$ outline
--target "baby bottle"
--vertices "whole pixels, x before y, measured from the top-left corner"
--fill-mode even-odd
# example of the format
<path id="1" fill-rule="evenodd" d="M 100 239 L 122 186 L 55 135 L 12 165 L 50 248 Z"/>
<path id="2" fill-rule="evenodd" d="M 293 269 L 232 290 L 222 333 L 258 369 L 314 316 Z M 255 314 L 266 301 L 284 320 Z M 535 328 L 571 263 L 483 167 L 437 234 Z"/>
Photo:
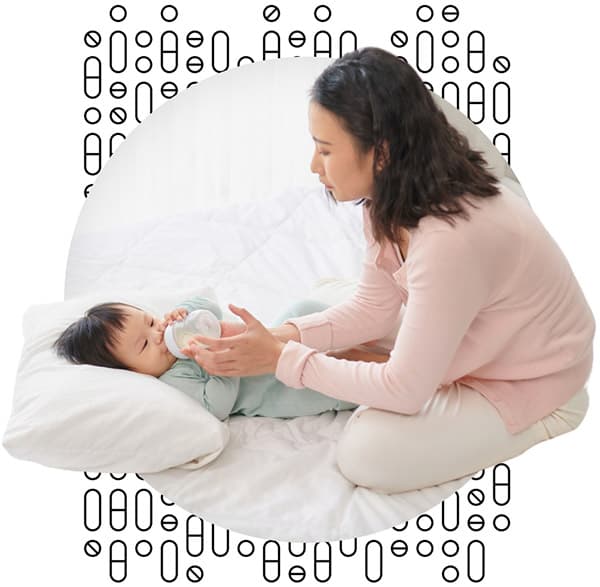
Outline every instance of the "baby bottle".
<path id="1" fill-rule="evenodd" d="M 177 321 L 166 327 L 164 334 L 164 341 L 169 351 L 176 357 L 180 359 L 187 359 L 188 357 L 182 353 L 180 349 L 186 348 L 191 338 L 197 335 L 213 338 L 220 338 L 221 334 L 221 329 L 219 321 L 211 311 L 200 309 L 190 313 L 182 320 Z M 206 347 L 204 343 L 196 342 L 199 346 Z"/>

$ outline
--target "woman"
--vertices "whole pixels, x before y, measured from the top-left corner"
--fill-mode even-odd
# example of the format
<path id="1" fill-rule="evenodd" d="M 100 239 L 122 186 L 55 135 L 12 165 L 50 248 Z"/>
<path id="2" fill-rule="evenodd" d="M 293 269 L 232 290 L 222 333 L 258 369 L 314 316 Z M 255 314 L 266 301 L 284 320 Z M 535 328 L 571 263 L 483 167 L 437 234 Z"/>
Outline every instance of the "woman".
<path id="1" fill-rule="evenodd" d="M 349 421 L 338 444 L 338 464 L 343 474 L 355 484 L 390 493 L 417 489 L 465 476 L 517 455 L 537 443 L 576 428 L 586 414 L 588 398 L 585 387 L 592 365 L 593 316 L 565 257 L 524 200 L 503 186 L 486 169 L 484 160 L 448 122 L 411 66 L 381 49 L 367 48 L 344 55 L 324 70 L 312 87 L 308 126 L 316 144 L 311 166 L 334 200 L 362 203 L 367 252 L 360 284 L 352 300 L 268 330 L 246 310 L 229 306 L 244 321 L 237 335 L 218 340 L 197 338 L 209 348 L 191 347 L 188 355 L 214 375 L 253 375 L 271 373 L 291 387 L 309 387 L 335 398 L 362 404 Z M 404 313 L 391 353 L 380 363 L 324 352 L 384 338 L 402 308 Z"/>

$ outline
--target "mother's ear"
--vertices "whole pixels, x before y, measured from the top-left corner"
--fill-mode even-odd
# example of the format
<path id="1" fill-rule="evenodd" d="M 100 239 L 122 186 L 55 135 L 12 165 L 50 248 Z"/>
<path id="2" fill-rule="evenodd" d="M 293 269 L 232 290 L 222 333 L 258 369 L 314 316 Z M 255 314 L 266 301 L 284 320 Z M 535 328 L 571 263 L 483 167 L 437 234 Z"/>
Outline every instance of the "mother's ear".
<path id="1" fill-rule="evenodd" d="M 389 149 L 389 141 L 385 140 L 382 145 L 382 152 L 379 157 L 376 163 L 376 168 L 377 172 L 381 172 L 390 162 Z"/>

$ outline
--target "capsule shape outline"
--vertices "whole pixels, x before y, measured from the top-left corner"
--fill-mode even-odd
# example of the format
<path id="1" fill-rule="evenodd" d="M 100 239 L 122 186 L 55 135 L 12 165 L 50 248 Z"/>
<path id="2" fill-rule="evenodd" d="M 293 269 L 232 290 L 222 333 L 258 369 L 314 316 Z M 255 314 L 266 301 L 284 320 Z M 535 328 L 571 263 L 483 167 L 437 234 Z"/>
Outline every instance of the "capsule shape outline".
<path id="1" fill-rule="evenodd" d="M 372 583 L 379 582 L 383 576 L 383 549 L 380 540 L 369 540 L 365 546 L 365 578 Z M 372 547 L 371 545 L 377 545 L 376 552 L 379 556 L 376 568 L 379 571 L 377 577 L 371 577 L 369 570 L 374 566 L 369 563 L 375 555 L 371 555 Z"/>
<path id="2" fill-rule="evenodd" d="M 176 542 L 172 540 L 166 540 L 161 544 L 160 555 L 160 574 L 163 581 L 169 583 L 176 581 L 178 577 L 178 546 Z M 165 570 L 170 570 L 172 577 L 168 579 L 165 575 Z M 174 562 L 168 566 L 171 568 L 167 569 L 166 563 L 172 561 Z M 167 547 L 169 548 L 169 552 L 166 551 Z"/>
<path id="3" fill-rule="evenodd" d="M 94 132 L 86 134 L 84 138 L 84 170 L 87 175 L 96 175 L 101 171 L 102 141 L 100 135 L 97 133 Z M 97 158 L 95 167 L 91 166 L 90 162 L 93 158 Z M 92 146 L 94 150 L 90 150 L 90 144 L 91 142 L 95 143 Z"/>
<path id="4" fill-rule="evenodd" d="M 485 576 L 485 546 L 483 542 L 479 540 L 474 540 L 469 542 L 467 549 L 467 575 L 470 580 L 475 583 L 481 582 Z M 473 574 L 473 566 L 474 568 L 473 560 L 476 555 L 478 560 L 474 562 L 479 565 L 480 568 L 476 568 L 475 571 L 480 571 L 479 575 Z M 472 551 L 476 550 L 476 554 Z"/>
<path id="5" fill-rule="evenodd" d="M 178 36 L 173 30 L 166 30 L 161 34 L 160 45 L 160 57 L 161 69 L 166 73 L 172 73 L 176 71 L 178 66 L 178 56 L 179 52 L 178 45 Z"/>
<path id="6" fill-rule="evenodd" d="M 459 85 L 452 81 L 449 81 L 443 84 L 441 92 L 442 98 L 454 106 L 458 110 L 460 110 L 460 90 Z M 453 94 L 451 97 L 446 95 L 449 93 Z M 447 89 L 449 87 L 451 91 Z"/>
<path id="7" fill-rule="evenodd" d="M 109 524 L 112 530 L 119 532 L 125 529 L 127 525 L 127 493 L 122 489 L 113 489 L 109 495 Z M 121 516 L 122 516 L 121 524 L 120 526 L 115 523 L 115 519 L 117 516 L 115 512 Z M 119 505 L 114 505 L 118 498 L 123 503 Z"/>
<path id="8" fill-rule="evenodd" d="M 87 490 L 84 494 L 84 525 L 85 529 L 91 532 L 97 531 L 101 527 L 102 521 L 102 496 L 101 492 L 96 489 L 91 488 Z M 95 513 L 97 513 L 97 520 L 98 522 L 96 526 L 90 526 L 88 522 L 89 520 L 89 503 L 88 496 L 92 494 L 97 497 L 97 509 Z"/>
<path id="9" fill-rule="evenodd" d="M 112 581 L 118 583 L 123 582 L 127 577 L 127 544 L 121 540 L 116 540 L 111 542 L 109 549 L 109 575 Z M 117 564 L 123 564 L 122 575 L 120 578 L 114 574 L 114 569 Z M 120 552 L 121 558 L 115 558 L 115 550 L 119 547 Z"/>
<path id="10" fill-rule="evenodd" d="M 135 88 L 134 109 L 136 122 L 140 123 L 153 112 L 153 87 L 147 82 L 139 82 Z M 145 117 L 142 114 L 142 106 L 145 100 L 148 112 Z M 142 98 L 142 89 L 145 93 L 145 98 Z"/>
<path id="11" fill-rule="evenodd" d="M 473 73 L 480 73 L 485 68 L 485 37 L 482 32 L 478 30 L 475 30 L 470 32 L 467 38 L 467 68 Z M 474 67 L 473 66 L 476 59 L 481 61 Z M 471 41 L 474 36 L 478 41 Z M 477 45 L 477 48 L 472 48 L 472 45 Z"/>
<path id="12" fill-rule="evenodd" d="M 353 548 L 351 552 L 346 552 L 344 548 L 344 543 L 348 541 L 346 540 L 340 540 L 339 543 L 338 548 L 341 555 L 345 557 L 351 557 L 355 555 L 357 551 L 358 544 L 356 536 L 352 539 L 353 543 Z"/>
<path id="13" fill-rule="evenodd" d="M 416 41 L 416 66 L 419 72 L 424 73 L 428 73 L 432 71 L 434 64 L 434 38 L 431 32 L 426 30 L 422 30 L 417 34 Z M 423 38 L 429 41 L 428 45 L 424 44 Z M 424 63 L 424 59 L 429 58 L 428 63 Z"/>
<path id="14" fill-rule="evenodd" d="M 223 557 L 227 555 L 229 551 L 230 547 L 230 533 L 229 529 L 220 528 L 214 524 L 211 524 L 211 547 L 213 555 L 217 557 Z M 217 534 L 225 537 L 225 548 L 223 552 L 217 552 L 216 546 L 219 541 Z"/>
<path id="15" fill-rule="evenodd" d="M 332 555 L 331 544 L 328 542 L 315 542 L 313 550 L 313 558 L 314 562 L 313 567 L 313 571 L 315 579 L 320 582 L 326 582 L 330 580 L 332 572 Z M 322 577 L 320 575 L 320 570 L 323 565 L 325 562 L 326 575 Z M 325 550 L 325 557 L 322 559 L 322 551 Z"/>
<path id="16" fill-rule="evenodd" d="M 153 494 L 147 489 L 143 488 L 136 491 L 134 499 L 134 526 L 140 531 L 145 532 L 151 529 L 153 521 Z M 140 524 L 140 512 L 143 511 L 147 514 L 148 523 L 145 527 Z M 147 497 L 147 502 L 146 507 L 141 503 L 141 496 Z M 111 140 L 115 135 L 111 136 Z M 124 135 L 121 136 L 125 139 Z"/>
<path id="17" fill-rule="evenodd" d="M 441 523 L 443 528 L 447 531 L 454 531 L 458 529 L 460 522 L 460 496 L 458 492 L 455 493 L 442 501 Z M 454 512 L 455 521 L 453 525 L 448 524 L 451 520 L 448 519 L 450 515 L 448 511 L 451 507 Z M 453 507 L 447 502 L 451 502 L 452 499 L 454 502 Z"/>
<path id="18" fill-rule="evenodd" d="M 102 89 L 102 62 L 96 56 L 90 56 L 84 60 L 84 93 L 87 98 L 94 99 L 98 98 L 100 96 Z M 90 91 L 90 87 L 91 83 L 90 80 L 97 80 L 97 92 Z M 93 68 L 90 63 L 94 64 L 94 68 L 98 71 L 92 72 L 88 71 Z"/>
<path id="19" fill-rule="evenodd" d="M 351 30 L 346 30 L 341 33 L 339 39 L 339 55 L 341 56 L 348 52 L 356 51 L 358 47 L 358 42 L 356 34 Z M 345 47 L 345 36 L 352 36 L 353 40 L 351 47 Z"/>
<path id="20" fill-rule="evenodd" d="M 475 124 L 479 124 L 485 120 L 485 88 L 481 82 L 473 82 L 468 85 L 467 92 L 467 117 Z M 476 106 L 479 110 L 479 117 L 474 117 L 476 116 L 472 113 Z M 476 89 L 478 94 L 481 94 L 474 99 L 471 95 L 476 92 L 473 90 Z"/>
<path id="21" fill-rule="evenodd" d="M 200 556 L 204 550 L 204 520 L 196 515 L 189 515 L 186 520 L 186 551 L 189 556 L 196 557 Z M 193 542 L 199 541 L 200 547 L 198 551 L 192 549 L 192 539 L 199 539 Z M 199 524 L 199 532 L 191 531 L 196 529 L 191 527 L 194 521 L 194 525 Z"/>
<path id="22" fill-rule="evenodd" d="M 511 90 L 509 85 L 505 82 L 497 82 L 493 87 L 493 118 L 495 122 L 501 125 L 505 124 L 510 120 L 511 114 Z M 503 118 L 499 118 L 498 113 L 505 105 L 504 116 Z"/>
<path id="23" fill-rule="evenodd" d="M 111 157 L 118 148 L 124 141 L 127 137 L 122 133 L 117 133 L 112 134 L 109 141 L 109 157 Z M 117 141 L 118 139 L 118 144 L 114 145 Z"/>
<path id="24" fill-rule="evenodd" d="M 275 582 L 279 580 L 281 571 L 281 555 L 279 543 L 273 540 L 267 540 L 263 545 L 263 578 L 269 582 Z M 276 563 L 276 575 L 272 578 L 267 577 L 267 565 L 267 564 Z M 272 550 L 274 549 L 276 554 L 276 558 L 267 558 L 267 554 L 269 554 L 266 549 Z"/>
<path id="25" fill-rule="evenodd" d="M 123 31 L 117 30 L 112 32 L 109 39 L 109 66 L 112 72 L 117 73 L 122 73 L 126 70 L 128 57 L 127 48 L 127 36 Z"/>
<path id="26" fill-rule="evenodd" d="M 315 33 L 313 40 L 313 51 L 314 57 L 323 56 L 330 58 L 332 57 L 332 39 L 331 35 L 328 31 L 324 30 L 320 30 Z M 325 37 L 326 41 L 323 48 L 320 47 L 320 39 Z"/>
<path id="27" fill-rule="evenodd" d="M 510 136 L 505 133 L 501 132 L 496 134 L 493 138 L 493 144 L 504 158 L 509 166 L 511 162 L 511 145 Z M 505 142 L 505 145 L 498 145 L 498 142 Z"/>
<path id="28" fill-rule="evenodd" d="M 226 31 L 219 30 L 214 32 L 211 39 L 212 57 L 212 65 L 213 71 L 220 73 L 229 69 L 230 51 L 230 41 L 229 36 Z M 222 68 L 217 67 L 217 58 L 220 52 L 224 52 L 225 58 L 225 64 Z M 224 50 L 219 51 L 217 43 L 224 36 L 224 44 L 225 42 Z"/>
<path id="29" fill-rule="evenodd" d="M 493 499 L 495 504 L 501 506 L 507 505 L 509 502 L 511 497 L 510 492 L 510 467 L 505 463 L 497 463 L 493 469 Z M 499 500 L 498 496 L 500 492 L 498 488 L 506 487 L 506 499 Z M 499 480 L 500 476 L 503 478 Z"/>

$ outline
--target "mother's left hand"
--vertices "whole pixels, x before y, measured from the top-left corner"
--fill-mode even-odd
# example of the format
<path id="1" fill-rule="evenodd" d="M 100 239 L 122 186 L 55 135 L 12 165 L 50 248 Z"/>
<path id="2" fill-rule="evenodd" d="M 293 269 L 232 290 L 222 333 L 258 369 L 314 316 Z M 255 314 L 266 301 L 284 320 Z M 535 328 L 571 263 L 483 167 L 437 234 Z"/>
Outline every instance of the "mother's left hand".
<path id="1" fill-rule="evenodd" d="M 241 318 L 246 324 L 248 330 L 238 335 L 217 339 L 204 337 L 199 335 L 192 338 L 188 347 L 182 349 L 182 353 L 194 360 L 211 375 L 222 376 L 249 376 L 274 373 L 281 353 L 285 344 L 273 335 L 249 311 L 229 304 L 230 310 Z M 201 348 L 195 341 L 206 344 L 208 348 Z"/>

